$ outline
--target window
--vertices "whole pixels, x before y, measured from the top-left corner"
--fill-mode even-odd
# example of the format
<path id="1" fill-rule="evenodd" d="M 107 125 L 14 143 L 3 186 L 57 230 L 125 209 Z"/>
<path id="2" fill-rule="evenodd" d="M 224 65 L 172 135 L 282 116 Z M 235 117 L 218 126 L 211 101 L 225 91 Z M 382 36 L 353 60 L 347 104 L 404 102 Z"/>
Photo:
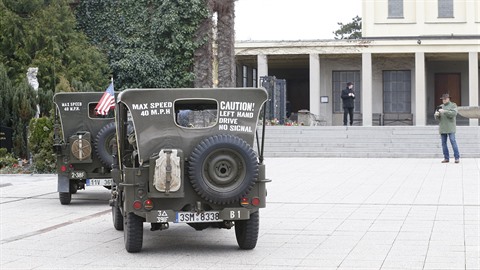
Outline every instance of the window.
<path id="1" fill-rule="evenodd" d="M 383 109 L 384 113 L 411 113 L 411 74 L 410 70 L 405 70 L 403 71 L 383 71 L 383 92 L 384 102 Z"/>
<path id="2" fill-rule="evenodd" d="M 255 69 L 252 69 L 252 87 L 257 87 L 257 69 L 253 68 Z"/>
<path id="3" fill-rule="evenodd" d="M 354 112 L 361 113 L 360 103 L 361 105 L 361 92 L 360 75 L 360 71 L 333 71 L 332 78 L 333 78 L 332 82 L 333 94 L 333 109 L 334 113 L 338 113 L 343 112 L 343 106 L 341 97 L 341 93 L 344 88 L 345 90 L 347 82 L 352 82 L 354 85 L 354 89 L 356 94 L 355 97 Z"/>
<path id="4" fill-rule="evenodd" d="M 402 18 L 404 17 L 403 10 L 403 0 L 388 0 L 388 18 Z"/>
<path id="5" fill-rule="evenodd" d="M 438 0 L 438 17 L 441 18 L 454 18 L 453 5 L 453 0 Z"/>
<path id="6" fill-rule="evenodd" d="M 193 128 L 203 128 L 210 127 L 214 126 L 217 122 L 217 114 L 218 108 L 216 100 L 202 99 L 194 100 L 190 99 L 188 100 L 179 100 L 175 101 L 174 105 L 175 113 L 175 120 L 176 124 L 182 127 Z"/>
<path id="7" fill-rule="evenodd" d="M 107 115 L 101 115 L 96 113 L 95 109 L 98 103 L 96 102 L 94 103 L 90 103 L 88 104 L 89 112 L 89 118 L 96 119 L 111 119 L 115 117 L 113 108 L 109 110 Z"/>

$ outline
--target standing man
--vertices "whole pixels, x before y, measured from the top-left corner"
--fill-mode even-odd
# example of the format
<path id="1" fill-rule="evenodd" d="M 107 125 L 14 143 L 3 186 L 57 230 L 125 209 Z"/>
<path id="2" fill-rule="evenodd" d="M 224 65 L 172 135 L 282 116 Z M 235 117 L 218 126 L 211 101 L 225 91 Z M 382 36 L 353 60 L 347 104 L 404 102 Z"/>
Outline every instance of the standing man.
<path id="1" fill-rule="evenodd" d="M 344 126 L 347 126 L 347 115 L 351 116 L 350 117 L 350 125 L 353 125 L 353 120 L 354 104 L 355 94 L 353 88 L 353 83 L 348 81 L 346 89 L 342 90 L 341 97 L 343 102 L 344 116 L 343 120 L 344 124 Z"/>
<path id="2" fill-rule="evenodd" d="M 444 159 L 441 163 L 449 163 L 449 153 L 447 145 L 447 137 L 449 138 L 454 152 L 455 163 L 459 163 L 459 159 L 460 157 L 455 137 L 456 125 L 457 105 L 453 102 L 450 101 L 449 94 L 443 94 L 441 98 L 443 103 L 440 107 L 435 113 L 435 119 L 439 120 L 439 132 L 441 136 L 442 146 L 443 151 Z"/>

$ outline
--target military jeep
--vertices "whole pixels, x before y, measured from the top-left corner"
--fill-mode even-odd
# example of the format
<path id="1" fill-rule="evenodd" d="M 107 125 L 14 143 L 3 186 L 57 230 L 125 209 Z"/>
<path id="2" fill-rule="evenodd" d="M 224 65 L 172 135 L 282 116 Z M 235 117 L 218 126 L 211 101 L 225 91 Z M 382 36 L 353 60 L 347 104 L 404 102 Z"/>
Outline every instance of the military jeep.
<path id="1" fill-rule="evenodd" d="M 55 112 L 54 143 L 54 148 L 57 158 L 58 188 L 60 203 L 64 205 L 70 204 L 72 197 L 79 189 L 85 189 L 85 186 L 104 186 L 110 189 L 112 182 L 111 173 L 111 167 L 113 162 L 112 149 L 114 145 L 116 129 L 114 119 L 114 113 L 112 109 L 106 116 L 96 114 L 95 108 L 104 93 L 98 92 L 79 92 L 75 93 L 58 93 L 54 96 Z"/>
<path id="2" fill-rule="evenodd" d="M 221 89 L 128 89 L 119 94 L 116 107 L 117 147 L 112 173 L 114 181 L 111 200 L 113 224 L 117 230 L 123 230 L 125 247 L 128 252 L 138 252 L 142 249 L 143 239 L 143 222 L 151 223 L 151 231 L 168 229 L 170 223 L 185 223 L 197 230 L 201 230 L 212 227 L 229 229 L 235 227 L 237 243 L 241 249 L 252 249 L 256 246 L 259 228 L 259 208 L 266 207 L 266 187 L 265 168 L 262 155 L 263 149 L 259 149 L 258 156 L 253 148 L 260 111 L 267 98 L 266 90 L 257 88 Z"/>

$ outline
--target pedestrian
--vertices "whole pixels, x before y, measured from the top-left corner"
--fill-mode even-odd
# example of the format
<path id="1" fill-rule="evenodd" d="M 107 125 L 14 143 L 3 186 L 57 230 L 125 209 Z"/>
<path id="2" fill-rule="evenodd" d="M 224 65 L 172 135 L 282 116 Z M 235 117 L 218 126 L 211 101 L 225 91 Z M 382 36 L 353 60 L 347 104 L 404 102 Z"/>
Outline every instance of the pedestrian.
<path id="1" fill-rule="evenodd" d="M 456 125 L 457 105 L 453 102 L 451 102 L 449 94 L 443 94 L 441 98 L 443 103 L 436 111 L 434 115 L 435 119 L 439 120 L 439 132 L 441 136 L 442 146 L 444 158 L 441 163 L 448 163 L 450 158 L 448 149 L 447 144 L 447 138 L 449 138 L 451 144 L 454 152 L 455 163 L 459 163 L 460 156 L 455 136 L 456 129 Z"/>
<path id="2" fill-rule="evenodd" d="M 344 126 L 347 126 L 347 117 L 349 114 L 350 120 L 350 125 L 353 125 L 353 119 L 354 105 L 355 93 L 353 87 L 354 86 L 352 82 L 348 82 L 347 85 L 346 89 L 342 90 L 341 96 L 343 104 L 344 113 L 344 117 L 343 120 Z"/>

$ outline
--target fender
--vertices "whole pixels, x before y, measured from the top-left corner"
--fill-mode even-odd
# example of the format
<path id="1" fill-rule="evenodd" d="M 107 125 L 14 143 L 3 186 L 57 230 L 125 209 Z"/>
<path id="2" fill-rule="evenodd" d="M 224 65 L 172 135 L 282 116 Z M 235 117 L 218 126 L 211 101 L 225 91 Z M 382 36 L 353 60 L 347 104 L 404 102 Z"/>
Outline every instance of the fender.
<path id="1" fill-rule="evenodd" d="M 66 175 L 58 174 L 58 182 L 57 186 L 58 192 L 70 192 L 70 180 Z"/>

